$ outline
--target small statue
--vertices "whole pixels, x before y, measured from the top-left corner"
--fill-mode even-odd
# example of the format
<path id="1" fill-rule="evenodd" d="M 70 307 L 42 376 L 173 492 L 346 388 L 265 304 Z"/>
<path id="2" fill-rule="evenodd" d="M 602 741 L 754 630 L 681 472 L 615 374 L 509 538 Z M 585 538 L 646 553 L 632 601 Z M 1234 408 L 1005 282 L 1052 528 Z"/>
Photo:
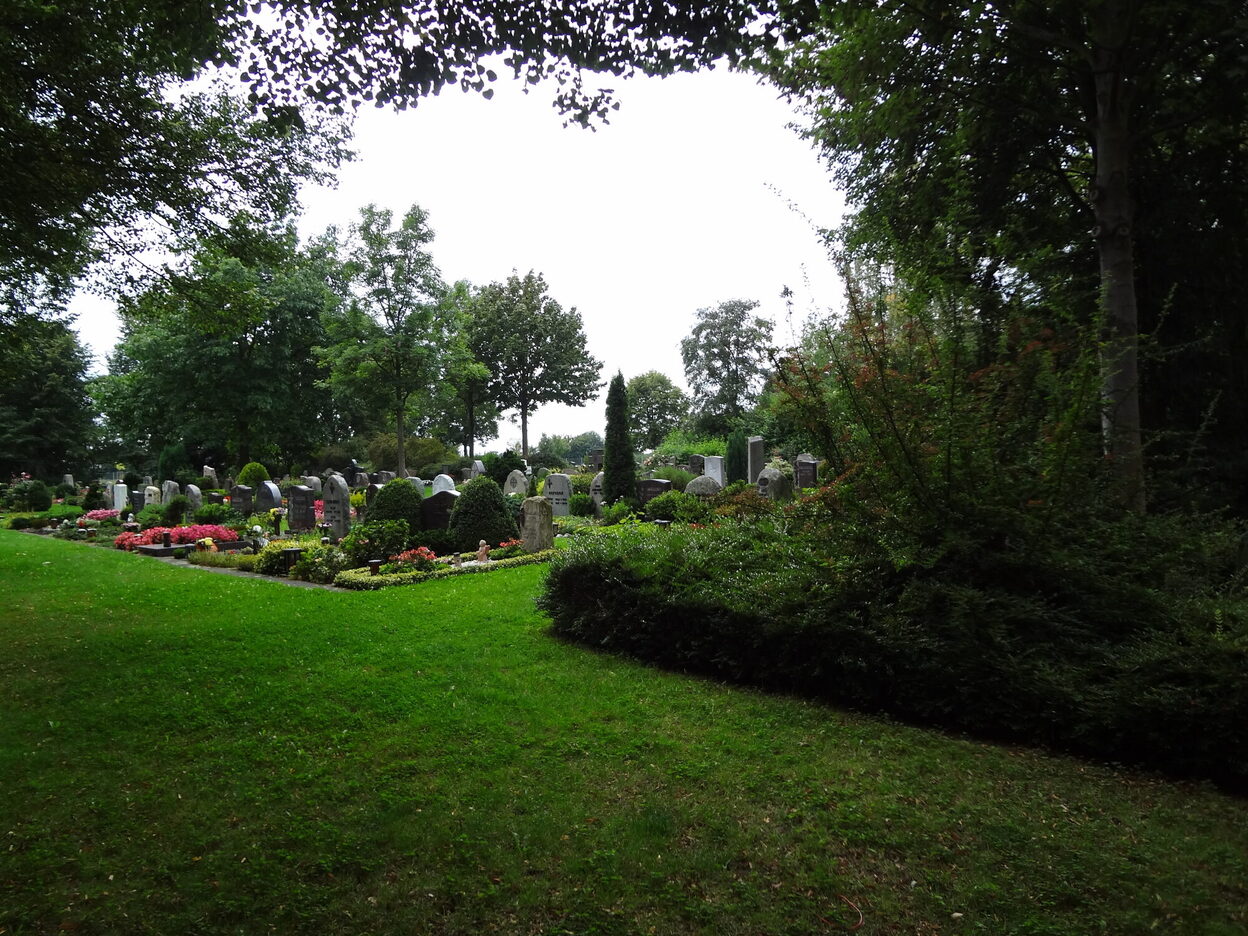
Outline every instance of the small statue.
<path id="1" fill-rule="evenodd" d="M 490 547 L 486 541 L 483 538 L 479 543 L 479 547 L 477 551 L 476 561 L 480 563 L 488 563 L 490 560 Z"/>
<path id="2" fill-rule="evenodd" d="M 462 555 L 458 552 L 454 552 L 451 558 L 451 566 L 456 569 L 461 569 L 463 564 Z"/>

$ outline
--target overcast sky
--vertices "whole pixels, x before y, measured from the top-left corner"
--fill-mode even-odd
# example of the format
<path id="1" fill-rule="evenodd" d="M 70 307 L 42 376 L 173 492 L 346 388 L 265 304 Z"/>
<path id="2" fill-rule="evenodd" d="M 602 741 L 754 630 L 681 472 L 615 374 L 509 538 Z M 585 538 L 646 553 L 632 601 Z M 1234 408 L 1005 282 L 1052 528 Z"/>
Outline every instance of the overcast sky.
<path id="1" fill-rule="evenodd" d="M 305 237 L 333 224 L 347 226 L 367 202 L 392 209 L 398 218 L 415 202 L 428 210 L 436 235 L 431 251 L 447 282 L 463 278 L 480 285 L 533 269 L 545 276 L 552 297 L 582 314 L 590 353 L 603 362 L 603 378 L 659 370 L 684 387 L 679 341 L 691 331 L 696 310 L 732 298 L 757 299 L 776 322 L 778 340 L 791 334 L 779 293 L 786 285 L 796 293 L 795 310 L 801 315 L 838 304 L 839 290 L 816 230 L 838 222 L 844 203 L 808 144 L 788 125 L 796 118 L 774 91 L 743 75 L 719 71 L 614 83 L 622 107 L 596 132 L 564 125 L 546 88 L 526 93 L 501 76 L 492 101 L 453 89 L 404 113 L 369 109 L 355 123 L 357 160 L 340 170 L 338 188 L 306 190 L 300 232 Z M 530 445 L 544 433 L 573 434 L 603 430 L 604 408 L 601 397 L 580 408 L 547 404 L 530 419 Z M 80 333 L 102 362 L 117 338 L 117 318 L 96 299 L 78 303 Z M 519 426 L 503 422 L 501 439 L 485 448 L 519 441 Z"/>

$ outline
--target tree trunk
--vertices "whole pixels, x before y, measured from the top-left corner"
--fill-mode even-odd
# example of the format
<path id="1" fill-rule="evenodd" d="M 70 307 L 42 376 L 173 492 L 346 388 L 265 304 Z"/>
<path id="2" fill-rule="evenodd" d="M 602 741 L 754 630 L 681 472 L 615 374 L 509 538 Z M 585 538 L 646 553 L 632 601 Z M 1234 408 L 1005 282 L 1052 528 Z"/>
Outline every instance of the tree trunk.
<path id="1" fill-rule="evenodd" d="M 1100 267 L 1104 337 L 1102 355 L 1103 426 L 1105 451 L 1117 479 L 1123 503 L 1130 509 L 1142 513 L 1145 507 L 1143 455 L 1140 419 L 1138 355 L 1138 312 L 1135 284 L 1133 241 L 1134 210 L 1129 185 L 1131 139 L 1129 115 L 1131 90 L 1124 60 L 1128 29 L 1129 4 L 1111 0 L 1102 6 L 1097 20 L 1092 59 L 1096 93 L 1094 214 L 1096 223 L 1095 234 Z"/>
<path id="2" fill-rule="evenodd" d="M 407 477 L 407 473 L 405 461 L 405 442 L 406 438 L 405 417 L 405 399 L 400 399 L 396 408 L 396 439 L 398 444 L 397 459 L 397 477 Z"/>
<path id="3" fill-rule="evenodd" d="M 528 411 L 527 407 L 522 406 L 519 411 L 520 412 L 522 436 L 522 458 L 527 460 L 528 456 L 528 444 L 527 425 Z"/>
<path id="4" fill-rule="evenodd" d="M 471 386 L 467 393 L 467 411 L 465 423 L 466 443 L 466 457 L 473 458 L 475 454 L 475 440 L 476 424 L 475 415 L 476 395 Z"/>

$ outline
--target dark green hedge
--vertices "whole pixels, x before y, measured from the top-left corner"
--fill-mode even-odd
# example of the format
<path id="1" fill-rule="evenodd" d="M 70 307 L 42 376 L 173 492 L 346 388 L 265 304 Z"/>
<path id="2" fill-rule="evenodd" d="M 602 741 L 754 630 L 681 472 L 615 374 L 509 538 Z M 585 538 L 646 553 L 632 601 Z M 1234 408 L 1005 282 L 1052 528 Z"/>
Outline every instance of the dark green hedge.
<path id="1" fill-rule="evenodd" d="M 809 539 L 783 535 L 766 524 L 733 523 L 706 530 L 637 528 L 613 537 L 579 537 L 554 560 L 539 605 L 551 616 L 556 634 L 595 648 L 628 654 L 666 667 L 786 691 L 998 739 L 1020 740 L 1248 787 L 1248 625 L 1244 603 L 1194 594 L 1182 598 L 1115 573 L 1112 555 L 1100 569 L 1067 553 L 992 551 L 972 543 L 929 566 L 895 567 L 860 554 L 854 559 Z"/>

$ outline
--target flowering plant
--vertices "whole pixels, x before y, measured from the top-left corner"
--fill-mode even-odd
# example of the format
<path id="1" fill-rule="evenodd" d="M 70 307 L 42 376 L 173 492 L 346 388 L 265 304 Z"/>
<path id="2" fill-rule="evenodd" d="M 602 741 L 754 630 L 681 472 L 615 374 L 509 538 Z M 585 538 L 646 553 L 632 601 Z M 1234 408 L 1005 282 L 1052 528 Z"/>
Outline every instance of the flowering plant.
<path id="1" fill-rule="evenodd" d="M 426 546 L 420 546 L 390 557 L 390 562 L 382 566 L 381 572 L 389 574 L 398 572 L 425 571 L 431 570 L 434 566 L 438 556 Z"/>
<path id="2" fill-rule="evenodd" d="M 524 553 L 524 542 L 520 539 L 511 539 L 500 543 L 496 549 L 491 551 L 491 558 L 498 559 L 510 558 Z"/>
<path id="3" fill-rule="evenodd" d="M 154 527 L 140 533 L 124 532 L 114 539 L 114 547 L 131 551 L 136 546 L 153 544 L 163 542 L 164 534 L 169 533 L 172 544 L 189 544 L 207 538 L 217 541 L 229 542 L 235 539 L 233 531 L 228 528 L 211 524 L 200 524 L 191 526 L 174 528 L 164 527 Z"/>
<path id="4" fill-rule="evenodd" d="M 120 511 L 116 510 L 102 509 L 97 509 L 88 512 L 84 515 L 86 520 L 104 521 L 114 520 L 119 519 Z"/>

